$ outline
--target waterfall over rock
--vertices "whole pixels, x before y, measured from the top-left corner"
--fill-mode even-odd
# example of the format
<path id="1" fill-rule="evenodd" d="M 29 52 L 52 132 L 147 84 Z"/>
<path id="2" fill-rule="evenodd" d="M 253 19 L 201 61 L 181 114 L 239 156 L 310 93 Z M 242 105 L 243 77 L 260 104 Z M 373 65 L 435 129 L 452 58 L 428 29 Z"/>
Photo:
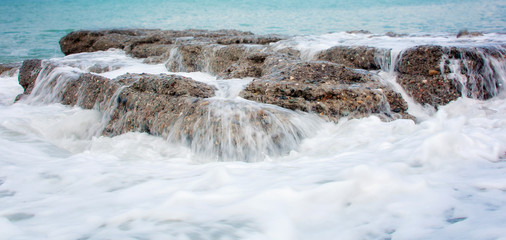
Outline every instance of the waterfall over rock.
<path id="1" fill-rule="evenodd" d="M 297 148 L 304 139 L 313 136 L 325 120 L 337 122 L 342 118 L 361 118 L 374 115 L 385 121 L 405 118 L 416 120 L 416 116 L 410 114 L 410 109 L 424 105 L 440 107 L 460 97 L 488 99 L 500 94 L 504 87 L 505 65 L 504 55 L 506 51 L 502 45 L 476 43 L 408 46 L 402 49 L 376 45 L 366 42 L 361 45 L 348 45 L 340 43 L 336 46 L 308 51 L 294 38 L 271 35 L 264 36 L 232 30 L 208 31 L 203 30 L 169 31 L 137 29 L 132 30 L 78 31 L 65 36 L 60 42 L 62 51 L 69 56 L 60 60 L 26 60 L 20 68 L 19 81 L 25 92 L 17 98 L 34 104 L 56 102 L 100 111 L 103 115 L 102 121 L 90 135 L 114 136 L 133 131 L 146 132 L 189 147 L 195 155 L 207 161 L 227 161 L 232 160 L 257 161 L 269 156 L 284 155 Z M 77 53 L 109 50 L 109 48 L 117 48 L 147 64 L 166 67 L 162 72 L 111 74 L 125 68 L 120 61 L 134 61 L 111 59 L 107 61 L 72 57 Z M 188 72 L 204 72 L 213 76 L 206 80 L 193 79 Z M 402 42 L 408 36 L 387 36 Z"/>

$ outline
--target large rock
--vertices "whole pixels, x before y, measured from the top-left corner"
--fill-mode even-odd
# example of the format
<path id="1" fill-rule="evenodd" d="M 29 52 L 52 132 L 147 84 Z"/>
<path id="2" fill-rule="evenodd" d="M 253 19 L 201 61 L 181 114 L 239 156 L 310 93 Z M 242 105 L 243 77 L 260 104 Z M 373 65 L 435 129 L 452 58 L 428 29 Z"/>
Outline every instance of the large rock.
<path id="1" fill-rule="evenodd" d="M 196 44 L 185 44 L 174 47 L 171 51 L 170 56 L 166 64 L 167 70 L 175 72 L 190 72 L 201 71 L 210 73 L 224 79 L 252 77 L 260 77 L 263 71 L 265 58 L 275 53 L 271 51 L 266 47 L 261 45 L 222 45 L 198 43 Z"/>
<path id="2" fill-rule="evenodd" d="M 281 40 L 283 37 L 275 35 L 255 35 L 250 32 L 245 32 L 234 30 L 219 30 L 213 31 L 192 29 L 180 31 L 147 29 L 133 29 L 129 30 L 76 31 L 68 34 L 60 40 L 60 46 L 62 51 L 65 55 L 83 52 L 103 51 L 111 48 L 124 49 L 133 56 L 145 58 L 146 57 L 158 56 L 162 54 L 163 50 L 167 50 L 171 44 L 177 45 L 186 43 L 190 43 L 194 44 L 198 43 L 228 45 L 237 44 L 258 44 L 263 45 Z"/>
<path id="3" fill-rule="evenodd" d="M 363 46 L 336 46 L 320 52 L 316 57 L 317 60 L 322 60 L 329 61 L 335 63 L 342 64 L 348 67 L 369 70 L 376 70 L 381 69 L 381 61 L 384 57 L 389 59 L 390 55 L 389 49 L 380 49 L 371 47 Z"/>
<path id="4" fill-rule="evenodd" d="M 335 121 L 342 117 L 350 117 L 355 118 L 369 116 L 374 114 L 388 118 L 394 118 L 409 117 L 406 113 L 407 105 L 400 95 L 387 86 L 376 80 L 369 74 L 351 69 L 341 65 L 323 61 L 299 62 L 293 65 L 281 61 L 282 67 L 269 75 L 251 82 L 240 94 L 243 98 L 251 100 L 275 105 L 294 110 L 316 113 L 325 118 Z"/>
<path id="5" fill-rule="evenodd" d="M 272 35 L 255 35 L 251 33 L 232 30 L 207 31 L 203 30 L 166 31 L 158 30 L 106 30 L 104 31 L 77 31 L 65 36 L 60 42 L 62 51 L 66 54 L 115 48 L 123 49 L 129 54 L 135 57 L 146 58 L 146 62 L 158 63 L 165 62 L 169 71 L 180 72 L 204 71 L 225 79 L 251 77 L 267 80 L 271 74 L 277 74 L 290 67 L 285 66 L 301 63 L 298 50 L 291 49 L 274 49 L 267 45 L 287 37 Z M 503 46 L 495 48 L 489 47 L 447 47 L 431 45 L 425 45 L 403 50 L 395 66 L 390 66 L 391 62 L 390 50 L 363 46 L 336 46 L 323 51 L 315 56 L 315 60 L 330 62 L 357 69 L 372 70 L 395 70 L 398 74 L 398 81 L 407 92 L 417 102 L 434 106 L 444 105 L 462 96 L 484 99 L 497 95 L 502 88 L 497 73 L 502 67 L 493 65 L 502 61 L 505 53 Z"/>
<path id="6" fill-rule="evenodd" d="M 215 94 L 215 87 L 177 75 L 128 74 L 112 79 L 89 73 L 66 74 L 50 61 L 41 63 L 39 71 L 40 76 L 30 75 L 25 81 L 37 86 L 30 96 L 34 101 L 60 102 L 64 104 L 90 109 L 96 109 L 105 114 L 101 134 L 108 136 L 114 136 L 131 131 L 146 132 L 153 135 L 162 136 L 168 140 L 189 146 L 194 153 L 207 160 L 237 160 L 252 161 L 264 159 L 265 155 L 274 156 L 285 153 L 296 148 L 302 139 L 314 133 L 316 124 L 319 120 L 311 116 L 302 115 L 282 108 L 245 101 L 236 101 L 212 98 Z M 22 69 L 31 71 L 32 61 L 27 61 Z"/>
<path id="7" fill-rule="evenodd" d="M 145 62 L 166 63 L 166 68 L 173 72 L 205 71 L 223 79 L 250 77 L 254 78 L 239 95 L 245 99 L 224 99 L 220 97 L 213 97 L 217 91 L 215 87 L 176 75 L 128 74 L 112 79 L 81 71 L 61 71 L 59 66 L 51 61 L 27 60 L 20 68 L 19 81 L 32 100 L 53 101 L 101 111 L 105 115 L 101 133 L 110 137 L 130 131 L 147 132 L 190 147 L 197 154 L 221 160 L 257 160 L 266 155 L 273 156 L 286 153 L 296 148 L 302 139 L 313 134 L 321 118 L 337 122 L 342 117 L 357 118 L 375 115 L 387 120 L 412 117 L 408 114 L 406 101 L 376 74 L 378 69 L 395 71 L 398 83 L 419 103 L 436 106 L 443 105 L 463 95 L 480 99 L 487 99 L 496 95 L 502 90 L 500 73 L 504 71 L 504 47 L 487 48 L 422 46 L 407 49 L 400 54 L 397 63 L 391 66 L 391 50 L 368 47 L 335 47 L 322 51 L 311 61 L 303 61 L 298 50 L 288 47 L 280 49 L 268 44 L 284 38 L 272 35 L 260 36 L 251 33 L 232 30 L 206 31 L 202 30 L 169 31 L 153 30 L 112 30 L 108 31 L 80 31 L 69 34 L 60 41 L 64 54 L 120 48 L 133 57 L 145 58 Z M 112 70 L 109 66 L 95 66 L 88 69 L 96 73 Z"/>
<path id="8" fill-rule="evenodd" d="M 0 76 L 12 76 L 18 71 L 21 66 L 21 64 L 19 63 L 9 63 L 5 64 L 0 64 Z"/>

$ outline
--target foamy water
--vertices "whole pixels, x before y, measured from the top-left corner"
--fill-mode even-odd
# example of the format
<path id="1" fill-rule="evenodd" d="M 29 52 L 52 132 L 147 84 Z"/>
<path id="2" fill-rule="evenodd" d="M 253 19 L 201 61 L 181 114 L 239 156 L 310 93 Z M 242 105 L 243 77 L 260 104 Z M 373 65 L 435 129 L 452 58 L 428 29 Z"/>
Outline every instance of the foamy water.
<path id="1" fill-rule="evenodd" d="M 486 101 L 460 99 L 440 108 L 437 112 L 425 112 L 423 121 L 416 123 L 410 120 L 381 121 L 376 117 L 351 120 L 342 119 L 338 124 L 319 121 L 307 121 L 315 129 L 312 136 L 304 138 L 296 148 L 280 156 L 267 156 L 260 162 L 231 161 L 202 163 L 201 158 L 195 158 L 192 148 L 142 133 L 128 133 L 111 138 L 89 133 L 104 118 L 101 112 L 53 103 L 39 103 L 29 99 L 13 104 L 15 96 L 23 91 L 15 77 L 1 76 L 0 84 L 0 239 L 281 239 L 506 239 L 506 95 L 502 94 Z M 114 51 L 80 54 L 53 60 L 77 72 L 88 72 L 95 62 L 111 68 L 103 76 L 114 77 L 127 72 L 167 73 L 162 65 L 149 65 L 128 57 L 123 52 Z M 197 80 L 218 86 L 224 94 L 216 98 L 241 101 L 235 93 L 251 79 L 237 79 L 227 83 L 205 73 L 180 73 Z M 386 80 L 393 76 L 381 70 L 378 75 Z M 293 40 L 300 46 L 311 46 L 306 40 Z"/>

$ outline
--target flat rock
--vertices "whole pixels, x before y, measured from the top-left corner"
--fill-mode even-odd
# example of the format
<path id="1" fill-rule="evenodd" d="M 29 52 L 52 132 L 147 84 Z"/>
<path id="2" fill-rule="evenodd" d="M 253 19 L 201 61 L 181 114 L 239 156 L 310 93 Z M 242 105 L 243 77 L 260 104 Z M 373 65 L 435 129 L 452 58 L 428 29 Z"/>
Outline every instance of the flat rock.
<path id="1" fill-rule="evenodd" d="M 408 117 L 406 113 L 407 105 L 400 95 L 387 86 L 374 79 L 371 75 L 348 68 L 343 65 L 320 61 L 300 62 L 293 65 L 289 64 L 278 72 L 252 81 L 240 94 L 243 98 L 251 100 L 275 105 L 294 110 L 316 113 L 325 118 L 335 121 L 342 117 L 356 118 L 369 116 L 373 114 L 380 115 L 390 119 Z"/>
<path id="2" fill-rule="evenodd" d="M 496 76 L 502 67 L 501 63 L 506 52 L 502 47 L 449 47 L 426 45 L 428 46 L 419 46 L 403 51 L 395 69 L 399 72 L 398 81 L 401 85 L 417 102 L 434 106 L 444 105 L 464 95 L 467 97 L 478 99 L 488 99 L 498 94 L 502 88 L 500 78 Z"/>
<path id="3" fill-rule="evenodd" d="M 381 64 L 380 60 L 384 58 L 389 58 L 390 53 L 389 49 L 380 49 L 372 47 L 362 46 L 336 46 L 323 51 L 319 53 L 316 57 L 317 60 L 321 60 L 328 61 L 335 63 L 342 64 L 348 67 L 369 70 L 376 70 L 381 69 Z"/>

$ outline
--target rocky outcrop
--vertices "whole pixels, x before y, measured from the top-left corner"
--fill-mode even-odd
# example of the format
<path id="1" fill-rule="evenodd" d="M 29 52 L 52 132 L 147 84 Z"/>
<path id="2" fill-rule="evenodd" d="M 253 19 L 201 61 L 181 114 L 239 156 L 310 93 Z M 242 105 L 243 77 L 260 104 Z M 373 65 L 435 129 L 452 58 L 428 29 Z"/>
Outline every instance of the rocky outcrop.
<path id="1" fill-rule="evenodd" d="M 38 95 L 48 95 L 40 101 L 55 101 L 88 109 L 96 109 L 104 113 L 104 121 L 100 131 L 102 135 L 113 136 L 131 131 L 147 132 L 190 147 L 196 154 L 221 160 L 241 160 L 251 161 L 286 153 L 296 148 L 302 139 L 312 134 L 321 119 L 338 122 L 341 118 L 359 118 L 374 115 L 386 120 L 401 118 L 414 118 L 407 113 L 408 105 L 399 93 L 378 74 L 378 70 L 388 71 L 416 102 L 438 107 L 463 96 L 485 99 L 495 96 L 502 90 L 500 71 L 504 72 L 504 56 L 506 52 L 503 47 L 463 47 L 419 46 L 402 51 L 398 57 L 389 50 L 363 46 L 337 46 L 322 51 L 309 61 L 302 59 L 299 51 L 290 47 L 278 48 L 269 44 L 283 39 L 274 35 L 260 36 L 251 33 L 232 30 L 207 31 L 203 30 L 170 31 L 152 30 L 111 30 L 107 31 L 80 31 L 69 34 L 60 41 L 62 51 L 66 54 L 119 48 L 134 57 L 143 58 L 145 62 L 163 63 L 170 72 L 205 71 L 222 79 L 254 77 L 239 94 L 244 99 L 226 98 L 216 96 L 216 87 L 173 74 L 128 74 L 112 79 L 80 70 L 68 72 L 57 70 L 61 67 L 52 61 L 26 60 L 19 70 L 19 81 L 25 90 L 24 94 L 38 101 Z M 86 71 L 97 73 L 113 70 L 114 66 L 91 65 Z"/>
<path id="2" fill-rule="evenodd" d="M 249 32 L 230 30 L 207 31 L 203 30 L 168 31 L 156 30 L 107 30 L 105 31 L 80 31 L 71 33 L 60 40 L 62 51 L 66 54 L 115 48 L 123 49 L 130 55 L 156 63 L 165 62 L 168 70 L 174 72 L 183 72 L 204 71 L 225 79 L 251 77 L 258 78 L 255 82 L 257 88 L 259 82 L 272 82 L 274 75 L 286 75 L 286 71 L 292 65 L 301 63 L 300 53 L 293 49 L 274 49 L 268 45 L 283 39 L 284 37 L 273 35 L 255 35 Z M 414 47 L 403 51 L 394 66 L 390 66 L 392 62 L 390 50 L 364 46 L 338 46 L 327 49 L 317 54 L 313 60 L 331 63 L 340 64 L 350 68 L 368 70 L 393 70 L 398 73 L 398 82 L 416 102 L 436 106 L 444 105 L 462 96 L 484 99 L 497 95 L 502 87 L 493 74 L 495 66 L 487 58 L 503 59 L 504 48 L 447 47 L 427 45 Z M 296 109 L 314 109 L 310 105 Z M 399 35 L 386 34 L 392 37 L 403 37 Z M 393 109 L 403 112 L 402 108 L 394 107 Z M 287 107 L 294 104 L 282 104 Z M 352 34 L 364 33 L 359 31 Z M 389 87 L 381 87 L 385 90 Z M 309 95 L 317 93 L 305 93 Z"/>
<path id="3" fill-rule="evenodd" d="M 21 65 L 20 63 L 8 63 L 6 64 L 0 64 L 0 76 L 13 76 L 19 69 Z"/>
<path id="4" fill-rule="evenodd" d="M 19 77 L 18 77 L 20 85 L 22 86 L 24 90 L 23 94 L 26 94 L 24 95 L 30 94 L 33 89 L 35 82 L 35 80 L 39 74 L 42 68 L 43 67 L 41 65 L 42 61 L 38 59 L 33 59 L 29 60 L 25 60 L 22 65 L 19 71 Z"/>
<path id="5" fill-rule="evenodd" d="M 22 67 L 25 82 L 24 87 L 37 85 L 37 91 L 33 91 L 27 100 L 58 102 L 72 106 L 76 105 L 86 109 L 96 109 L 104 114 L 103 126 L 100 131 L 103 135 L 113 136 L 132 131 L 143 132 L 163 137 L 170 141 L 186 145 L 192 149 L 194 153 L 207 159 L 253 161 L 263 159 L 266 154 L 273 156 L 285 153 L 294 149 L 303 138 L 314 132 L 314 124 L 306 124 L 298 118 L 304 116 L 294 112 L 266 105 L 255 104 L 245 101 L 236 101 L 211 98 L 215 95 L 216 88 L 189 78 L 176 75 L 128 74 L 112 79 L 89 73 L 72 74 L 67 76 L 57 68 L 61 67 L 49 61 L 25 61 Z M 304 121 L 319 121 L 309 116 Z M 31 74 L 36 72 L 40 75 Z"/>
<path id="6" fill-rule="evenodd" d="M 150 30 L 107 30 L 103 31 L 79 31 L 71 33 L 61 39 L 60 44 L 63 54 L 68 54 L 106 50 L 110 48 L 124 49 L 131 57 L 144 58 L 146 62 L 155 63 L 165 62 L 169 71 L 180 72 L 206 71 L 224 78 L 255 77 L 260 76 L 262 71 L 261 64 L 268 55 L 273 54 L 272 50 L 268 49 L 268 44 L 282 40 L 283 36 L 273 35 L 253 35 L 252 33 L 233 30 L 220 30 L 216 31 L 196 30 L 174 31 Z"/>
<path id="7" fill-rule="evenodd" d="M 402 51 L 394 66 L 390 66 L 392 60 L 390 50 L 363 46 L 337 46 L 323 51 L 316 55 L 315 59 L 328 61 L 359 69 L 372 70 L 382 69 L 386 71 L 394 70 L 398 75 L 397 81 L 416 102 L 436 106 L 444 105 L 462 96 L 479 99 L 487 99 L 497 95 L 502 87 L 497 73 L 501 71 L 501 64 L 504 60 L 505 51 L 503 47 L 451 47 L 431 45 L 422 45 Z"/>
<path id="8" fill-rule="evenodd" d="M 65 55 L 83 52 L 103 51 L 112 48 L 122 49 L 133 56 L 143 58 L 156 56 L 160 56 L 175 46 L 187 44 L 204 43 L 207 45 L 212 44 L 228 45 L 239 44 L 250 44 L 263 45 L 281 40 L 282 36 L 272 35 L 263 36 L 255 35 L 250 32 L 245 32 L 234 30 L 222 30 L 212 31 L 191 29 L 182 31 L 147 29 L 134 29 L 132 30 L 113 30 L 91 31 L 79 31 L 73 32 L 67 35 L 60 40 L 60 46 L 62 51 Z"/>
<path id="9" fill-rule="evenodd" d="M 342 65 L 320 61 L 300 62 L 293 65 L 288 65 L 278 72 L 273 73 L 260 79 L 256 79 L 241 92 L 241 96 L 246 99 L 275 105 L 294 110 L 316 113 L 321 116 L 330 120 L 337 121 L 343 117 L 359 118 L 375 114 L 390 119 L 408 117 L 406 113 L 407 105 L 400 95 L 387 86 L 374 79 L 372 75 L 348 68 Z"/>

